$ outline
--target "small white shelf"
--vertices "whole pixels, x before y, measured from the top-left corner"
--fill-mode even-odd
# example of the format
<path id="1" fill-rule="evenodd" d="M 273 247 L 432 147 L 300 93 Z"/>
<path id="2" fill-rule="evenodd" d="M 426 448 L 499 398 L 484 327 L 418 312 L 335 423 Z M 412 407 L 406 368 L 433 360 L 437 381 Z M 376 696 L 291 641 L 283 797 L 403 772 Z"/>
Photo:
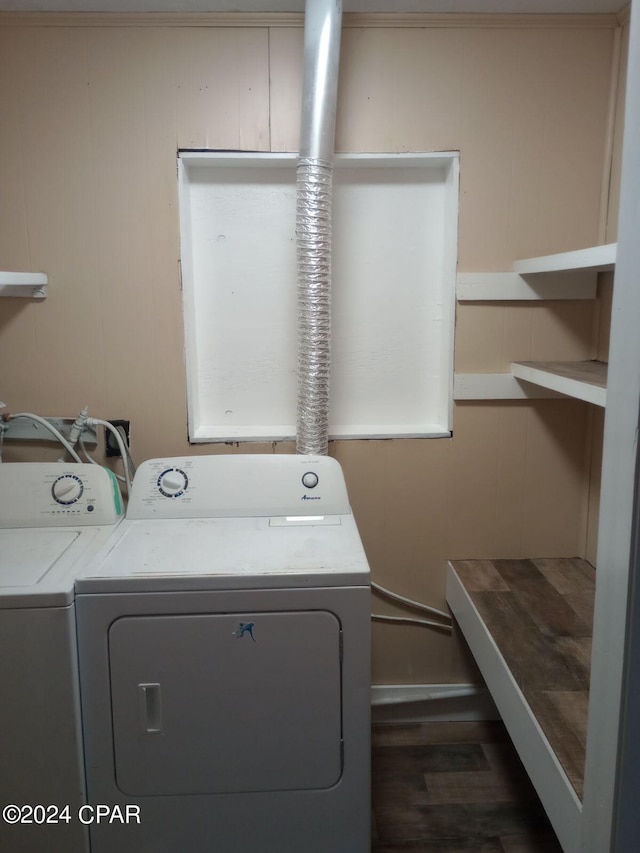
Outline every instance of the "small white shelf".
<path id="1" fill-rule="evenodd" d="M 617 244 L 613 243 L 574 251 L 514 261 L 513 270 L 521 275 L 543 273 L 580 271 L 584 270 L 599 271 L 612 270 L 615 265 L 617 249 Z"/>
<path id="2" fill-rule="evenodd" d="M 43 273 L 13 272 L 0 271 L 0 296 L 36 298 L 42 298 L 46 297 L 46 290 L 48 282 L 48 276 Z"/>
<path id="3" fill-rule="evenodd" d="M 518 379 L 527 381 L 541 387 L 602 407 L 606 406 L 607 363 L 596 361 L 562 362 L 555 361 L 553 362 L 514 362 L 511 366 L 512 375 Z"/>
<path id="4" fill-rule="evenodd" d="M 490 374 L 455 374 L 453 395 L 455 401 L 502 400 L 520 400 L 562 397 L 555 392 L 530 383 L 520 383 L 512 373 L 492 373 Z"/>
<path id="5" fill-rule="evenodd" d="M 592 299 L 597 295 L 597 272 L 615 269 L 617 243 L 574 251 L 515 261 L 511 272 L 499 272 L 457 273 L 456 294 L 458 301 L 506 301 L 569 300 Z"/>
<path id="6" fill-rule="evenodd" d="M 457 273 L 456 294 L 458 301 L 525 301 L 576 300 L 595 299 L 597 291 L 597 272 L 582 270 L 569 273 L 557 272 L 541 276 L 527 276 L 514 272 Z"/>
<path id="7" fill-rule="evenodd" d="M 513 273 L 460 273 L 457 277 L 457 300 L 462 301 L 578 299 L 595 297 L 597 292 L 597 272 L 615 269 L 617 243 L 574 251 L 516 261 L 513 265 Z M 522 399 L 562 394 L 602 407 L 606 407 L 606 389 L 607 365 L 598 361 L 557 362 L 513 362 L 510 374 L 456 374 L 454 378 L 454 400 Z"/>
<path id="8" fill-rule="evenodd" d="M 556 361 L 552 362 L 512 362 L 510 373 L 483 374 L 454 374 L 454 401 L 499 400 L 514 400 L 571 397 L 602 407 L 606 407 L 606 392 L 607 364 L 596 361 Z"/>

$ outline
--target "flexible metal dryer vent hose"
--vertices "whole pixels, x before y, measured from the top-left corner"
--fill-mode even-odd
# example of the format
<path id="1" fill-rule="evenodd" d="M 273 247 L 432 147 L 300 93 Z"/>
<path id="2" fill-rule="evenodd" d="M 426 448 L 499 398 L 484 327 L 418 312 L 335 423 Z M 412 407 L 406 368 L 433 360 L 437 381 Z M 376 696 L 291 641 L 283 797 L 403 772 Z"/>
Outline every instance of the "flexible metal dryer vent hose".
<path id="1" fill-rule="evenodd" d="M 338 75 L 342 10 L 342 0 L 307 0 L 305 11 L 304 65 L 300 149 L 297 172 L 296 234 L 298 279 L 297 292 L 298 318 L 298 394 L 296 443 L 297 453 L 326 455 L 328 449 L 329 394 L 331 350 L 331 246 L 333 166 Z"/>

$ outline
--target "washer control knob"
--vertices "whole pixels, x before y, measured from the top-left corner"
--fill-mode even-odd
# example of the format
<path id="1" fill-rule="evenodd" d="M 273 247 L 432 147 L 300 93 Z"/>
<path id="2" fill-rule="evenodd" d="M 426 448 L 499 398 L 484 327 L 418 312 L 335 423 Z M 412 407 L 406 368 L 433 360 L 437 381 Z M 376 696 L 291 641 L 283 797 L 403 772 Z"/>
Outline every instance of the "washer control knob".
<path id="1" fill-rule="evenodd" d="M 302 477 L 302 482 L 305 487 L 311 489 L 316 487 L 319 481 L 318 475 L 314 472 L 310 472 L 305 473 Z"/>
<path id="2" fill-rule="evenodd" d="M 64 474 L 57 478 L 52 486 L 52 495 L 55 501 L 60 504 L 66 506 L 71 505 L 77 502 L 83 494 L 84 488 L 82 480 L 77 476 L 73 474 Z"/>
<path id="3" fill-rule="evenodd" d="M 188 484 L 188 479 L 187 475 L 182 469 L 174 468 L 164 469 L 157 479 L 157 485 L 160 492 L 163 496 L 171 498 L 176 498 L 182 495 L 187 490 Z"/>

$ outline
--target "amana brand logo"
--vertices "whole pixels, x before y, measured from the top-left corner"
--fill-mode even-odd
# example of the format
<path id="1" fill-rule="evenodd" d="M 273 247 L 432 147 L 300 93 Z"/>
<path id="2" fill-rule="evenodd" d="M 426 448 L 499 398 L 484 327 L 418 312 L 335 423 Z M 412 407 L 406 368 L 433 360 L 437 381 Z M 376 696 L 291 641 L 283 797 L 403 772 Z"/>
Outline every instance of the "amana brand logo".
<path id="1" fill-rule="evenodd" d="M 252 622 L 246 623 L 240 622 L 237 630 L 231 633 L 238 639 L 242 639 L 247 633 L 250 637 L 254 644 L 256 641 L 253 635 L 253 630 L 256 624 Z"/>
<path id="2" fill-rule="evenodd" d="M 301 500 L 311 500 L 316 501 L 321 499 L 321 497 L 319 496 L 313 496 L 305 494 L 301 496 Z"/>

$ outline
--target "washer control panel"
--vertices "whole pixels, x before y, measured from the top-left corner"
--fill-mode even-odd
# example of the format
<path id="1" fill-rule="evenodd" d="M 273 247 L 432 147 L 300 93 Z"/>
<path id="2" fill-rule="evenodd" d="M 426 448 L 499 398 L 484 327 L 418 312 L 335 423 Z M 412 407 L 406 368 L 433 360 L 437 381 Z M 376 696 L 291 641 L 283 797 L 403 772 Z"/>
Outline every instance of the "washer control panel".
<path id="1" fill-rule="evenodd" d="M 350 513 L 345 483 L 339 463 L 330 457 L 291 455 L 252 455 L 220 454 L 215 456 L 182 457 L 148 460 L 140 465 L 135 477 L 127 513 L 127 518 L 295 517 L 338 515 Z"/>
<path id="2" fill-rule="evenodd" d="M 182 496 L 186 493 L 189 483 L 189 479 L 187 474 L 184 470 L 174 467 L 169 467 L 161 472 L 157 480 L 158 489 L 161 495 L 168 498 L 177 498 Z"/>
<path id="3" fill-rule="evenodd" d="M 77 503 L 84 493 L 84 484 L 82 478 L 74 473 L 66 473 L 59 476 L 53 483 L 51 489 L 52 495 L 55 501 L 62 506 L 71 506 Z"/>
<path id="4" fill-rule="evenodd" d="M 113 524 L 119 518 L 123 511 L 118 484 L 112 472 L 107 469 L 92 464 L 66 463 L 3 463 L 0 467 L 0 528 L 27 527 L 42 527 Z"/>

